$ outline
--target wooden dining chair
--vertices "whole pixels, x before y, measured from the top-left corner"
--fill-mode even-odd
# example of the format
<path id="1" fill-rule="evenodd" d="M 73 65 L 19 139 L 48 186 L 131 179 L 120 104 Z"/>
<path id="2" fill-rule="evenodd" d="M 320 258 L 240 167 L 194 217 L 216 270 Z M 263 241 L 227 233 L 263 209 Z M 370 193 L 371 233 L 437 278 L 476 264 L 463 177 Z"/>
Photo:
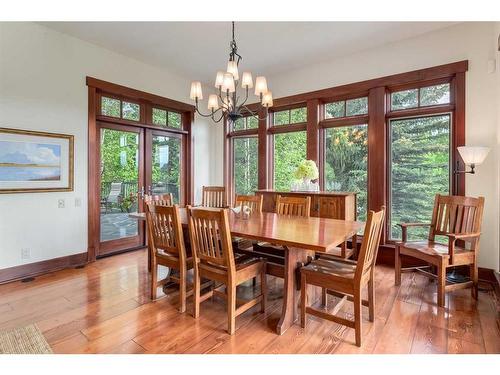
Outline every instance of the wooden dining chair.
<path id="1" fill-rule="evenodd" d="M 193 257 L 186 250 L 180 218 L 178 205 L 168 206 L 148 204 L 146 210 L 149 246 L 151 257 L 151 300 L 157 299 L 157 288 L 164 285 L 168 282 L 172 281 L 179 284 L 180 291 L 179 295 L 180 305 L 179 311 L 184 313 L 186 309 L 187 287 L 187 271 L 193 268 Z M 172 268 L 179 271 L 179 277 L 171 275 L 164 279 L 158 281 L 158 265 Z"/>
<path id="2" fill-rule="evenodd" d="M 267 273 L 273 276 L 282 278 L 284 277 L 285 251 L 281 245 L 277 245 L 266 242 L 258 242 L 253 244 L 253 254 L 266 258 L 268 263 L 267 268 Z M 311 197 L 292 197 L 277 195 L 275 207 L 275 213 L 279 215 L 286 215 L 304 217 L 310 217 L 311 201 Z"/>
<path id="3" fill-rule="evenodd" d="M 248 207 L 252 213 L 260 213 L 262 212 L 263 200 L 263 196 L 261 195 L 238 195 L 238 193 L 235 197 L 235 203 L 234 207 L 236 208 L 239 207 L 240 209 L 244 207 Z"/>
<path id="4" fill-rule="evenodd" d="M 478 268 L 477 261 L 484 203 L 484 197 L 445 196 L 437 194 L 435 200 L 431 223 L 401 223 L 402 233 L 402 241 L 396 243 L 395 260 L 395 285 L 401 285 L 401 271 L 414 270 L 422 272 L 428 276 L 437 279 L 438 283 L 437 298 L 439 307 L 445 307 L 445 292 L 454 290 L 472 287 L 472 295 L 474 299 L 478 299 Z M 446 269 L 455 266 L 469 266 L 470 280 L 454 283 L 447 283 Z M 402 269 L 401 255 L 406 255 L 423 261 L 437 269 L 436 274 L 427 271 L 422 267 L 417 267 Z M 408 227 L 429 226 L 429 232 L 428 239 L 423 241 L 408 241 Z M 448 244 L 438 242 L 436 236 L 447 236 Z"/>
<path id="5" fill-rule="evenodd" d="M 165 193 L 167 194 L 155 195 L 145 195 L 144 198 L 144 202 L 147 204 L 159 205 L 168 206 L 172 206 L 173 204 L 173 197 L 172 193 Z"/>
<path id="6" fill-rule="evenodd" d="M 238 209 L 240 214 L 244 209 L 245 207 L 249 209 L 249 215 L 257 214 L 262 212 L 263 199 L 263 195 L 236 195 L 234 208 Z M 251 249 L 255 241 L 250 240 L 244 238 L 234 237 L 232 238 L 233 248 L 236 249 Z"/>
<path id="7" fill-rule="evenodd" d="M 301 326 L 305 328 L 307 315 L 309 314 L 341 324 L 355 329 L 355 341 L 357 346 L 361 346 L 362 321 L 361 306 L 368 306 L 369 312 L 369 321 L 374 322 L 375 291 L 374 280 L 375 263 L 384 222 L 385 206 L 380 212 L 369 211 L 364 233 L 363 240 L 357 262 L 343 259 L 333 260 L 326 260 L 322 259 L 314 260 L 306 266 L 301 268 Z M 326 308 L 326 297 L 328 293 L 342 298 L 336 306 L 332 315 L 326 312 L 307 305 L 307 285 L 318 286 L 322 288 L 323 296 L 323 302 Z M 343 303 L 349 299 L 354 303 L 354 320 L 349 320 L 335 315 L 340 309 Z M 368 288 L 368 300 L 362 300 L 361 291 L 366 284 Z"/>
<path id="8" fill-rule="evenodd" d="M 202 186 L 202 206 L 207 207 L 224 208 L 228 208 L 227 203 L 226 190 L 224 186 Z"/>
<path id="9" fill-rule="evenodd" d="M 266 300 L 266 262 L 262 259 L 246 255 L 235 255 L 231 245 L 231 236 L 227 209 L 214 209 L 192 208 L 188 207 L 189 232 L 194 258 L 194 297 L 193 316 L 198 319 L 200 311 L 200 303 L 209 298 L 214 294 L 220 295 L 227 300 L 228 334 L 234 334 L 236 317 L 259 303 L 261 307 L 261 312 L 265 312 Z M 261 280 L 260 295 L 248 301 L 239 300 L 236 296 L 236 289 L 239 284 L 259 276 Z M 202 277 L 223 284 L 225 292 L 218 288 L 212 290 L 200 296 L 200 281 Z"/>

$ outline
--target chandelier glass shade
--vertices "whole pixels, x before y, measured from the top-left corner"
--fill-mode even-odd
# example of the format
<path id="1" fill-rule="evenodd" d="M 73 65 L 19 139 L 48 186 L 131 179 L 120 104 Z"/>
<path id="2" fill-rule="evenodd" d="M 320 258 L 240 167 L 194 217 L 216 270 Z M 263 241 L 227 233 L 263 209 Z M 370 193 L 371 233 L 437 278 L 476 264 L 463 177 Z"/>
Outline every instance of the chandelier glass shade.
<path id="1" fill-rule="evenodd" d="M 220 71 L 216 72 L 215 87 L 218 93 L 209 95 L 208 100 L 207 108 L 209 112 L 205 114 L 200 111 L 199 102 L 203 99 L 202 86 L 200 81 L 195 81 L 191 83 L 190 98 L 195 101 L 196 112 L 203 117 L 210 117 L 215 122 L 220 122 L 224 120 L 233 122 L 244 116 L 255 116 L 259 112 L 250 110 L 246 105 L 249 95 L 250 89 L 254 88 L 252 73 L 247 71 L 243 72 L 241 78 L 238 70 L 240 61 L 243 59 L 237 52 L 237 46 L 234 34 L 234 22 L 232 22 L 232 39 L 230 43 L 230 53 L 226 71 Z M 255 82 L 255 86 L 254 93 L 259 99 L 261 107 L 266 110 L 273 105 L 272 92 L 268 90 L 267 81 L 264 76 L 257 76 Z M 244 90 L 244 96 L 238 93 Z"/>

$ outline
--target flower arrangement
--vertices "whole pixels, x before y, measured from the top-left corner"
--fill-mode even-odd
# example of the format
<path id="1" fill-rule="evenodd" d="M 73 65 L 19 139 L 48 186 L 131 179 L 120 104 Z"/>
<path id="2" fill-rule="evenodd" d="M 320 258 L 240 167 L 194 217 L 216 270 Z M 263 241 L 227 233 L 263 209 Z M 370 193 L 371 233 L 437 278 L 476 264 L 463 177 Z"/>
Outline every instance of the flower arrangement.
<path id="1" fill-rule="evenodd" d="M 315 162 L 312 160 L 304 160 L 298 167 L 296 171 L 295 172 L 295 178 L 305 180 L 313 180 L 318 178 L 319 176 L 319 172 Z"/>

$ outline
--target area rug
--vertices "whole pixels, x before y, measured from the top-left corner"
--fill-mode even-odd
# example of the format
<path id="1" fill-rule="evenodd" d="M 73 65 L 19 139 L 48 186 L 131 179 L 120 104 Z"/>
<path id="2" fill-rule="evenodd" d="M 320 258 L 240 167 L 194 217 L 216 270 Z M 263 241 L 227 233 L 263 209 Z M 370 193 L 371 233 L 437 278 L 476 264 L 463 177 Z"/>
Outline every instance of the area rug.
<path id="1" fill-rule="evenodd" d="M 33 324 L 28 326 L 14 329 L 13 330 L 0 332 L 0 354 L 51 354 L 52 350 L 37 326 Z"/>

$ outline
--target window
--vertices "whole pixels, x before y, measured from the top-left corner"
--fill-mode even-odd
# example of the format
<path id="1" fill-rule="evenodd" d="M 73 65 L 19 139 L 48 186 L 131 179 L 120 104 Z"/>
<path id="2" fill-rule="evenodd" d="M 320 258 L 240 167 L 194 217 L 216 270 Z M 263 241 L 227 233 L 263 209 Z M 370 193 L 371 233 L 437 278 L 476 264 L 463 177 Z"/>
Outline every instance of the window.
<path id="1" fill-rule="evenodd" d="M 125 102 L 122 102 L 122 118 L 127 120 L 138 121 L 140 120 L 140 108 L 139 104 L 127 102 L 123 101 Z"/>
<path id="2" fill-rule="evenodd" d="M 390 227 L 389 235 L 391 239 L 401 239 L 401 231 L 397 224 L 403 222 L 430 222 L 432 213 L 435 193 L 450 194 L 450 136 L 451 116 L 447 114 L 414 118 L 392 119 L 389 124 L 390 130 Z M 428 228 L 412 228 L 408 235 L 410 239 L 421 239 L 427 236 Z"/>
<path id="3" fill-rule="evenodd" d="M 164 127 L 178 128 L 179 129 L 182 127 L 181 114 L 174 112 L 168 111 L 164 109 L 153 107 L 152 110 L 152 124 L 157 125 Z"/>
<path id="4" fill-rule="evenodd" d="M 101 96 L 101 115 L 109 117 L 120 118 L 125 120 L 134 121 L 140 121 L 140 104 L 118 99 L 104 96 Z"/>
<path id="5" fill-rule="evenodd" d="M 181 168 L 181 137 L 159 135 L 153 134 L 152 139 L 152 193 L 156 195 L 168 193 L 172 193 L 175 204 L 180 202 Z"/>
<path id="6" fill-rule="evenodd" d="M 234 188 L 235 194 L 244 194 L 242 195 L 254 194 L 258 187 L 258 141 L 257 137 L 238 137 L 233 139 L 233 170 Z"/>
<path id="7" fill-rule="evenodd" d="M 367 135 L 368 128 L 366 124 L 361 125 L 347 126 L 329 128 L 325 130 L 325 153 L 324 178 L 325 190 L 330 191 L 348 191 L 357 193 L 357 218 L 362 221 L 366 220 L 367 204 L 367 162 L 368 156 Z"/>
<path id="8" fill-rule="evenodd" d="M 273 124 L 276 126 L 281 125 L 286 125 L 299 123 L 303 123 L 307 121 L 307 110 L 304 106 L 300 108 L 297 108 L 280 111 L 274 112 L 273 116 L 274 120 Z"/>
<path id="9" fill-rule="evenodd" d="M 120 100 L 103 96 L 101 98 L 101 114 L 105 116 L 120 118 L 120 114 L 121 102 Z"/>
<path id="10" fill-rule="evenodd" d="M 368 113 L 368 98 L 366 97 L 344 100 L 325 104 L 325 119 L 334 118 L 340 118 L 352 116 L 365 115 Z"/>
<path id="11" fill-rule="evenodd" d="M 409 89 L 391 93 L 391 110 L 398 110 L 421 107 L 445 104 L 450 103 L 450 84 L 448 83 L 418 88 Z"/>
<path id="12" fill-rule="evenodd" d="M 300 131 L 298 132 L 290 132 L 274 135 L 274 189 L 285 191 L 290 190 L 294 177 L 294 173 L 300 163 L 306 159 L 306 131 Z"/>
<path id="13" fill-rule="evenodd" d="M 250 129 L 257 129 L 259 125 L 259 123 L 258 116 L 248 116 L 246 117 L 242 117 L 236 120 L 233 125 L 233 131 L 236 131 Z"/>

